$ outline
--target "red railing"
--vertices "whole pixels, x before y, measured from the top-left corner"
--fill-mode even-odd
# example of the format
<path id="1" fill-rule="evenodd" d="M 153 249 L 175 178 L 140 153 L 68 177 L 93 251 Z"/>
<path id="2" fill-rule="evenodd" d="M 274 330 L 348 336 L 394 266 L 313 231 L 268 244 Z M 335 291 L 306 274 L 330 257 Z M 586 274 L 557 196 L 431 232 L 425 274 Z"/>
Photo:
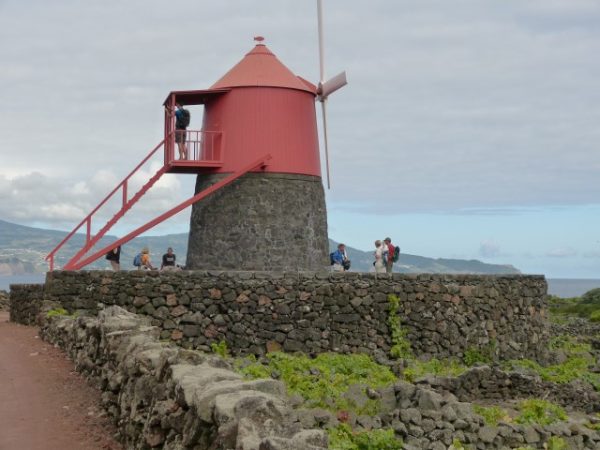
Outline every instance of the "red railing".
<path id="1" fill-rule="evenodd" d="M 185 130 L 185 137 L 186 157 L 183 161 L 187 161 L 213 163 L 222 163 L 222 158 L 221 146 L 222 142 L 222 133 L 215 131 Z M 175 141 L 176 133 L 182 132 L 179 130 L 174 130 L 168 134 L 167 140 L 165 160 L 166 164 L 170 164 L 178 161 L 182 161 L 179 157 L 179 150 L 178 145 Z"/>
<path id="2" fill-rule="evenodd" d="M 54 258 L 56 254 L 66 242 L 70 240 L 85 223 L 86 227 L 86 242 L 84 246 L 65 266 L 65 268 L 78 259 L 97 242 L 120 217 L 136 202 L 158 179 L 162 173 L 158 174 L 151 178 L 149 182 L 144 185 L 141 190 L 128 200 L 128 187 L 131 177 L 164 145 L 164 140 L 154 147 L 150 152 L 105 198 L 56 246 L 44 259 L 49 262 L 50 270 L 54 269 Z M 92 238 L 91 234 L 92 224 L 93 215 L 112 198 L 118 191 L 122 191 L 122 206 L 120 211 Z M 163 168 L 158 172 L 164 171 Z"/>
<path id="3" fill-rule="evenodd" d="M 174 157 L 178 152 L 174 131 L 170 132 L 165 140 L 161 141 L 85 218 L 45 257 L 49 262 L 50 270 L 54 269 L 55 254 L 85 225 L 86 235 L 85 245 L 63 266 L 67 270 L 73 270 L 82 266 L 79 260 L 91 250 L 110 229 L 158 180 L 161 176 L 169 171 L 171 167 L 180 164 L 190 167 L 215 167 L 222 163 L 222 153 L 221 149 L 222 133 L 210 131 L 186 130 L 186 160 L 180 160 Z M 164 164 L 130 199 L 128 191 L 130 179 L 164 145 Z M 92 236 L 92 221 L 96 213 L 112 198 L 116 195 L 121 190 L 121 207 L 117 212 L 96 234 Z"/>
<path id="4" fill-rule="evenodd" d="M 196 194 L 192 197 L 152 220 L 109 245 L 97 251 L 88 257 L 75 263 L 69 270 L 78 270 L 102 257 L 108 252 L 127 242 L 181 211 L 231 183 L 252 170 L 265 167 L 271 158 L 271 154 L 267 154 L 231 174 Z"/>

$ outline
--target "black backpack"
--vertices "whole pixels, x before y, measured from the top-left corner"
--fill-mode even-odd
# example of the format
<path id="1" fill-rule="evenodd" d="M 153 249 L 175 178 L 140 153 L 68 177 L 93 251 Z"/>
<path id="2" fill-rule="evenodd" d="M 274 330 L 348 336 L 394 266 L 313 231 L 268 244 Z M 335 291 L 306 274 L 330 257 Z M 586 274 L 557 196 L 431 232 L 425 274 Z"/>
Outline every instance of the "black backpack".
<path id="1" fill-rule="evenodd" d="M 191 116 L 189 110 L 185 109 L 181 109 L 182 114 L 177 118 L 176 124 L 176 128 L 180 129 L 184 129 L 188 127 L 190 123 Z"/>
<path id="2" fill-rule="evenodd" d="M 334 265 L 335 261 L 334 260 L 334 253 L 336 252 L 332 252 L 332 254 L 331 252 L 329 256 L 330 258 L 330 265 Z"/>
<path id="3" fill-rule="evenodd" d="M 400 252 L 400 247 L 398 246 L 397 245 L 394 249 L 394 253 L 392 258 L 393 262 L 397 262 L 399 260 Z"/>

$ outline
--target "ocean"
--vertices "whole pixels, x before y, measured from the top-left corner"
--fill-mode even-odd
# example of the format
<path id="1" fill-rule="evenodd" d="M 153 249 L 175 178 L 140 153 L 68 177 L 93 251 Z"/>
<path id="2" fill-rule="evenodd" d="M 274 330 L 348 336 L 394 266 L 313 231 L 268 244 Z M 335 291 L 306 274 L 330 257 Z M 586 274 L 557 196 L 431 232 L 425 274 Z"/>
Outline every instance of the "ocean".
<path id="1" fill-rule="evenodd" d="M 547 281 L 549 294 L 561 297 L 572 297 L 579 296 L 592 289 L 600 287 L 600 279 L 567 279 L 549 278 Z M 26 275 L 4 276 L 0 276 L 0 290 L 4 290 L 9 291 L 9 284 L 20 284 L 43 283 L 45 279 L 45 274 L 28 274 Z"/>

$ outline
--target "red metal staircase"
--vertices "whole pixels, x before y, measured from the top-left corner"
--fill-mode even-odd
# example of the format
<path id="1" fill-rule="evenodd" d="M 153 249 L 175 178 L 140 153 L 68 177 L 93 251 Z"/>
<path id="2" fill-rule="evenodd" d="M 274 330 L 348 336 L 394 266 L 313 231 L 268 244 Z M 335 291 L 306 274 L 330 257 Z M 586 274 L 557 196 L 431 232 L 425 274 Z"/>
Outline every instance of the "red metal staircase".
<path id="1" fill-rule="evenodd" d="M 54 269 L 55 254 L 85 225 L 86 229 L 86 239 L 83 247 L 73 255 L 64 266 L 63 270 L 79 270 L 103 256 L 109 251 L 127 242 L 188 207 L 234 181 L 248 172 L 264 166 L 271 157 L 268 153 L 237 171 L 230 174 L 220 181 L 198 193 L 192 197 L 114 242 L 89 256 L 84 257 L 106 234 L 143 196 L 164 174 L 169 172 L 178 173 L 184 172 L 195 173 L 220 166 L 222 155 L 218 154 L 218 158 L 208 159 L 197 159 L 184 161 L 174 160 L 172 153 L 172 147 L 163 140 L 101 201 L 50 253 L 46 256 L 50 270 Z M 164 164 L 132 197 L 128 199 L 128 189 L 130 180 L 150 158 L 154 156 L 161 147 L 165 147 L 165 155 Z M 99 209 L 115 196 L 121 190 L 122 198 L 121 206 L 117 213 L 92 237 L 92 219 Z"/>

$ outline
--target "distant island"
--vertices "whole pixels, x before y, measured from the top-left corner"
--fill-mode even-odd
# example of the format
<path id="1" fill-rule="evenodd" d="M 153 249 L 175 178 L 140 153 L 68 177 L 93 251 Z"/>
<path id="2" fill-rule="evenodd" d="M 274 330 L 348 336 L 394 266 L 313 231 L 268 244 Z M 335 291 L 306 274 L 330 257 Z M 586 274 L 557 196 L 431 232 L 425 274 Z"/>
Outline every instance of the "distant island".
<path id="1" fill-rule="evenodd" d="M 67 232 L 29 227 L 0 220 L 0 276 L 20 275 L 46 272 L 48 267 L 44 259 L 48 252 L 53 248 L 66 236 Z M 437 273 L 460 274 L 521 274 L 519 270 L 511 265 L 486 264 L 478 260 L 468 260 L 426 257 L 401 253 L 400 261 L 394 266 L 394 271 L 401 273 Z M 174 248 L 180 263 L 184 264 L 187 251 L 188 233 L 180 233 L 160 236 L 146 236 L 135 238 L 122 249 L 121 265 L 124 270 L 132 268 L 132 261 L 136 253 L 146 245 L 150 248 L 154 260 L 156 263 L 169 246 Z M 360 250 L 347 246 L 347 251 L 352 263 L 351 270 L 368 272 L 372 270 L 373 252 Z M 68 258 L 81 248 L 85 238 L 84 234 L 79 234 L 65 244 L 64 248 L 58 254 L 55 264 L 59 267 L 65 264 Z M 109 265 L 101 258 L 88 268 L 103 269 Z M 100 248 L 117 239 L 113 236 L 105 236 L 96 247 Z M 330 251 L 336 248 L 337 242 L 329 239 Z"/>

